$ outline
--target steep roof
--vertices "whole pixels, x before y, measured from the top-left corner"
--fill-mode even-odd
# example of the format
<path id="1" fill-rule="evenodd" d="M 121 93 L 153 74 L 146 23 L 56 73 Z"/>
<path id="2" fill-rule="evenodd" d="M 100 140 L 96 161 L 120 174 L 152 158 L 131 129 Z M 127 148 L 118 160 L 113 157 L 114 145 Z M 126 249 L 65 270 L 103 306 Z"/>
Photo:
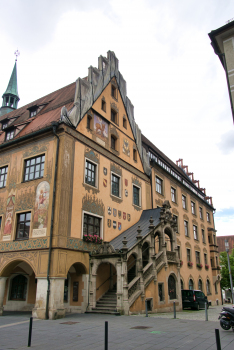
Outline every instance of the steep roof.
<path id="1" fill-rule="evenodd" d="M 15 96 L 19 99 L 17 83 L 17 65 L 15 60 L 15 64 L 9 81 L 8 86 L 3 96 L 7 94 L 10 94 Z"/>
<path id="2" fill-rule="evenodd" d="M 110 242 L 114 249 L 121 249 L 123 246 L 122 240 L 123 242 L 124 237 L 126 237 L 127 241 L 126 247 L 129 249 L 133 247 L 137 242 L 137 238 L 136 237 L 138 233 L 137 231 L 138 227 L 139 226 L 140 226 L 142 238 L 146 236 L 152 229 L 149 229 L 150 222 L 149 221 L 152 215 L 153 223 L 153 225 L 156 226 L 160 223 L 160 214 L 161 208 L 157 208 L 155 209 L 143 210 L 139 221 L 128 229 L 123 232 L 111 241 Z"/>

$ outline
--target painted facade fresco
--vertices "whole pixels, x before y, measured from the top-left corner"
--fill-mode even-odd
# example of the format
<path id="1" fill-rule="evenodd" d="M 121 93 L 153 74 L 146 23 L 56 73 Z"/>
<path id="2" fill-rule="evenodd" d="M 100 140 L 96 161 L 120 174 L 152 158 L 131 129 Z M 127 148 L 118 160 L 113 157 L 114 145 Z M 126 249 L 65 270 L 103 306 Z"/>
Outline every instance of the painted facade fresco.
<path id="1" fill-rule="evenodd" d="M 13 216 L 15 201 L 15 194 L 12 194 L 8 197 L 7 202 L 6 212 L 5 221 L 4 232 L 3 234 L 6 238 L 6 236 L 10 236 L 11 234 L 13 223 Z"/>
<path id="2" fill-rule="evenodd" d="M 101 118 L 95 114 L 94 115 L 94 131 L 96 135 L 105 141 L 107 141 L 108 137 L 108 124 Z"/>
<path id="3" fill-rule="evenodd" d="M 48 214 L 49 198 L 50 186 L 48 182 L 47 181 L 43 181 L 37 186 L 35 204 L 34 220 L 33 231 L 32 236 L 34 237 L 45 236 L 46 234 L 47 228 Z"/>

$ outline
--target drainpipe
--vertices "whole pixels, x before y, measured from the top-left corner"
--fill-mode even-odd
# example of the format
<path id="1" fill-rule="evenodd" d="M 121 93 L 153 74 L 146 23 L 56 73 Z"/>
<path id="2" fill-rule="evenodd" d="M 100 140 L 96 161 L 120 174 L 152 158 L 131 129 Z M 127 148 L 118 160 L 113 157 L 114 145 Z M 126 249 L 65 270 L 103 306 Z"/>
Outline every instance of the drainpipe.
<path id="1" fill-rule="evenodd" d="M 86 309 L 87 312 L 90 302 L 90 298 L 89 294 L 90 288 L 90 279 L 91 269 L 91 265 L 90 260 L 91 254 L 89 251 L 89 274 L 88 289 L 88 303 Z"/>
<path id="2" fill-rule="evenodd" d="M 151 168 L 150 180 L 151 194 L 151 200 L 152 210 L 154 208 L 153 203 L 153 194 L 152 179 L 152 175 L 153 169 Z"/>
<path id="3" fill-rule="evenodd" d="M 58 161 L 59 141 L 59 137 L 56 133 L 57 126 L 60 124 L 57 122 L 52 122 L 53 132 L 56 138 L 57 138 L 56 157 L 55 165 L 54 180 L 53 192 L 52 205 L 51 222 L 50 229 L 50 233 L 49 252 L 48 263 L 47 276 L 47 280 L 48 286 L 47 290 L 46 309 L 46 319 L 49 319 L 49 306 L 50 286 L 50 278 L 49 278 L 51 262 L 52 244 L 53 227 L 54 221 L 54 217 L 55 197 L 56 186 L 57 168 Z"/>

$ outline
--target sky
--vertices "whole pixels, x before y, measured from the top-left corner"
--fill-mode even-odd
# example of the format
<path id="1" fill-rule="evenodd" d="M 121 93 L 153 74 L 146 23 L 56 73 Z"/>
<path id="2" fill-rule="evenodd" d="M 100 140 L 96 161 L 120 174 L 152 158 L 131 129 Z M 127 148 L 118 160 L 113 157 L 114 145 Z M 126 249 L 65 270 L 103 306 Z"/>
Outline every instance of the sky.
<path id="1" fill-rule="evenodd" d="M 224 25 L 234 17 L 234 3 L 230 0 L 208 0 L 204 1 L 186 0 L 65 0 L 7 0 L 0 0 L 2 12 L 0 27 L 1 54 L 0 59 L 0 94 L 5 92 L 14 64 L 16 48 L 21 52 L 17 63 L 18 77 L 19 107 L 33 101 L 73 82 L 78 78 L 87 76 L 89 66 L 97 67 L 99 55 L 106 56 L 108 50 L 114 51 L 119 61 L 119 69 L 127 83 L 127 94 L 134 106 L 135 119 L 143 134 L 174 162 L 181 157 L 196 180 L 200 180 L 200 186 L 206 188 L 207 195 L 212 196 L 215 209 L 215 227 L 218 235 L 234 235 L 234 129 L 224 69 L 210 44 L 208 33 Z"/>

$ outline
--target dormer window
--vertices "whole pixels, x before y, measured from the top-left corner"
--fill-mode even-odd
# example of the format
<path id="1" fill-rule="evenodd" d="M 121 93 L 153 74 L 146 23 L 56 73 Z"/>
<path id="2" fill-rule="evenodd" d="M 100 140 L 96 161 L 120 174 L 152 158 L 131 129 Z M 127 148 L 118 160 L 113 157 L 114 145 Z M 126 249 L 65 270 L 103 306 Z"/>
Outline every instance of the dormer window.
<path id="1" fill-rule="evenodd" d="M 35 117 L 37 113 L 37 109 L 34 109 L 30 110 L 30 118 L 34 117 L 34 115 Z"/>
<path id="2" fill-rule="evenodd" d="M 2 125 L 2 129 L 3 131 L 6 127 L 7 129 L 8 123 L 9 122 L 3 122 Z"/>
<path id="3" fill-rule="evenodd" d="M 6 136 L 5 140 L 7 141 L 13 139 L 14 137 L 14 130 L 15 129 L 11 130 L 7 132 L 6 131 Z"/>

